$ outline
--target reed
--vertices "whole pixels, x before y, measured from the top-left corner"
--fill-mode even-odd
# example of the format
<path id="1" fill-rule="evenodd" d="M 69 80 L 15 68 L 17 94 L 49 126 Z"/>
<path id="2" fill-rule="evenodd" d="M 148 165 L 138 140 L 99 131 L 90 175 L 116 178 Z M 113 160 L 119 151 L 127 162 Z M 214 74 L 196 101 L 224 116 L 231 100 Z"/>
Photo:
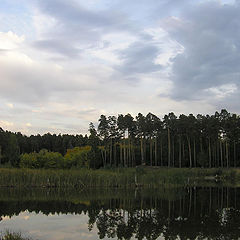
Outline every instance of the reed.
<path id="1" fill-rule="evenodd" d="M 23 237 L 21 233 L 19 232 L 13 232 L 6 230 L 8 231 L 6 231 L 3 233 L 1 233 L 0 238 L 0 240 L 30 240 L 30 238 Z"/>
<path id="2" fill-rule="evenodd" d="M 184 186 L 195 185 L 200 182 L 205 181 L 214 181 L 217 179 L 221 181 L 229 181 L 236 182 L 240 181 L 240 170 L 230 169 L 192 169 L 184 168 L 180 169 L 174 168 L 156 168 L 144 167 L 142 168 L 128 168 L 104 169 L 97 170 L 87 169 L 54 170 L 40 169 L 0 169 L 0 187 L 45 187 L 68 188 L 75 188 L 108 187 L 124 188 L 143 187 L 179 186 Z"/>

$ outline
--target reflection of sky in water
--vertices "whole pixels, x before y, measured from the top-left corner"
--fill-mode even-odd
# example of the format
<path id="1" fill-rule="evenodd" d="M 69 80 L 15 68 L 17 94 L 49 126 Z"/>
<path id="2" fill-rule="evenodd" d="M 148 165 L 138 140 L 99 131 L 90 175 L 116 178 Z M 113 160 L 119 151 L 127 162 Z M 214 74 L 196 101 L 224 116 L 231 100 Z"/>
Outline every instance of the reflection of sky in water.
<path id="1" fill-rule="evenodd" d="M 26 211 L 21 213 L 17 216 L 10 217 L 4 217 L 0 223 L 0 231 L 7 229 L 15 231 L 21 231 L 25 235 L 32 237 L 33 239 L 46 240 L 61 240 L 66 239 L 70 240 L 83 239 L 98 239 L 97 231 L 96 227 L 89 233 L 87 222 L 88 224 L 88 216 L 83 214 L 79 215 L 67 214 L 51 214 L 47 216 L 41 213 L 37 214 Z"/>
<path id="2" fill-rule="evenodd" d="M 30 213 L 27 211 L 21 213 L 17 216 L 15 215 L 10 218 L 8 217 L 2 217 L 2 221 L 0 221 L 0 232 L 7 230 L 17 232 L 21 232 L 23 236 L 31 237 L 34 240 L 36 239 L 41 240 L 83 240 L 87 239 L 94 240 L 99 239 L 98 236 L 96 226 L 90 231 L 88 229 L 88 216 L 83 214 L 75 214 L 77 215 L 69 214 L 49 214 L 48 216 L 41 213 Z M 159 237 L 158 240 L 164 239 L 163 237 Z M 110 239 L 105 237 L 104 239 Z"/>

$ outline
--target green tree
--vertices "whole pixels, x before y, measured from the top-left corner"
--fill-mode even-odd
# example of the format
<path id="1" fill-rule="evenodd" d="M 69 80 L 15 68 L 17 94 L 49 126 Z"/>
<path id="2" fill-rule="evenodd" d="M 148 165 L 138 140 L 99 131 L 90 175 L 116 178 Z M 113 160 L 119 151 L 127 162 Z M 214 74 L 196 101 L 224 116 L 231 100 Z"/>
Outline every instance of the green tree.
<path id="1" fill-rule="evenodd" d="M 137 135 L 139 139 L 140 137 L 140 141 L 141 159 L 141 164 L 144 165 L 146 164 L 146 135 L 147 129 L 146 118 L 140 113 L 139 112 L 136 118 L 137 122 L 136 121 L 137 131 Z"/>
<path id="2" fill-rule="evenodd" d="M 13 166 L 18 166 L 20 157 L 20 152 L 17 140 L 16 135 L 12 133 L 9 133 L 7 141 L 7 146 L 5 155 L 8 162 Z"/>
<path id="3" fill-rule="evenodd" d="M 103 165 L 106 166 L 107 164 L 107 149 L 109 141 L 109 134 L 110 136 L 109 129 L 109 122 L 105 115 L 101 115 L 99 120 L 98 131 L 100 137 L 102 141 L 104 146 L 103 148 L 103 152 L 102 157 L 103 155 Z"/>
<path id="4" fill-rule="evenodd" d="M 37 153 L 33 152 L 35 153 L 31 153 L 27 154 L 27 153 L 21 155 L 20 158 L 20 164 L 19 164 L 21 168 L 39 168 L 39 166 L 37 158 Z"/>
<path id="5" fill-rule="evenodd" d="M 90 134 L 89 139 L 89 144 L 91 147 L 91 149 L 89 153 L 88 152 L 88 156 L 89 166 L 92 168 L 99 168 L 103 164 L 102 162 L 100 150 L 99 148 L 100 140 L 97 134 L 97 132 L 93 123 L 91 122 L 89 125 L 89 130 Z"/>

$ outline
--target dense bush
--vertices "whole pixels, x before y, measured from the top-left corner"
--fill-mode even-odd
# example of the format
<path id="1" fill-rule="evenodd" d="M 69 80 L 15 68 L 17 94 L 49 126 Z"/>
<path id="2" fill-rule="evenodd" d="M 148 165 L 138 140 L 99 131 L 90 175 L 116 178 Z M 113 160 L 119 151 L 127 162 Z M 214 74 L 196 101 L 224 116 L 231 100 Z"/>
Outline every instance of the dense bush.
<path id="1" fill-rule="evenodd" d="M 28 154 L 26 153 L 20 156 L 20 167 L 25 168 L 63 168 L 64 166 L 64 161 L 63 157 L 60 153 L 54 152 L 48 152 L 48 151 L 44 149 L 37 153 L 30 153 Z"/>
<path id="2" fill-rule="evenodd" d="M 37 153 L 28 153 L 30 154 L 25 153 L 20 156 L 20 167 L 25 168 L 38 168 L 39 166 L 37 159 Z"/>
<path id="3" fill-rule="evenodd" d="M 91 150 L 91 148 L 90 146 L 87 146 L 83 147 L 76 147 L 72 149 L 68 149 L 66 154 L 64 157 L 64 168 L 70 168 L 74 167 L 78 168 L 82 168 L 84 167 L 89 168 L 89 156 L 88 156 Z"/>
<path id="4" fill-rule="evenodd" d="M 39 153 L 35 153 L 37 152 L 27 154 L 27 153 L 21 155 L 20 158 L 20 167 L 23 168 L 43 168 L 47 169 L 54 168 L 64 168 L 68 169 L 73 168 L 89 168 L 93 163 L 95 155 L 92 150 L 90 146 L 87 146 L 83 147 L 76 147 L 72 149 L 69 149 L 64 157 L 59 153 L 57 152 L 50 152 L 45 149 L 42 149 Z"/>

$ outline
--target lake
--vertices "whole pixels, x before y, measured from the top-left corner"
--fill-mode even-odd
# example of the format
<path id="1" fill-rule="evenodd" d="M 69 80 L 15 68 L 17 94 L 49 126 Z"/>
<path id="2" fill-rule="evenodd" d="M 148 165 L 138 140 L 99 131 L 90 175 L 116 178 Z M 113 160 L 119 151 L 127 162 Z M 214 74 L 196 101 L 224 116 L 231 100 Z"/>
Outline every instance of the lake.
<path id="1" fill-rule="evenodd" d="M 0 226 L 0 231 L 4 231 L 7 229 L 13 231 L 21 231 L 23 236 L 27 236 L 33 239 L 45 240 L 80 239 L 238 239 L 240 236 L 240 188 L 232 188 L 220 186 L 216 187 L 175 188 L 167 189 L 138 189 L 128 190 L 106 189 L 94 189 L 84 190 L 76 192 L 64 189 L 24 189 L 4 188 L 0 189 L 0 213 L 1 217 Z"/>

